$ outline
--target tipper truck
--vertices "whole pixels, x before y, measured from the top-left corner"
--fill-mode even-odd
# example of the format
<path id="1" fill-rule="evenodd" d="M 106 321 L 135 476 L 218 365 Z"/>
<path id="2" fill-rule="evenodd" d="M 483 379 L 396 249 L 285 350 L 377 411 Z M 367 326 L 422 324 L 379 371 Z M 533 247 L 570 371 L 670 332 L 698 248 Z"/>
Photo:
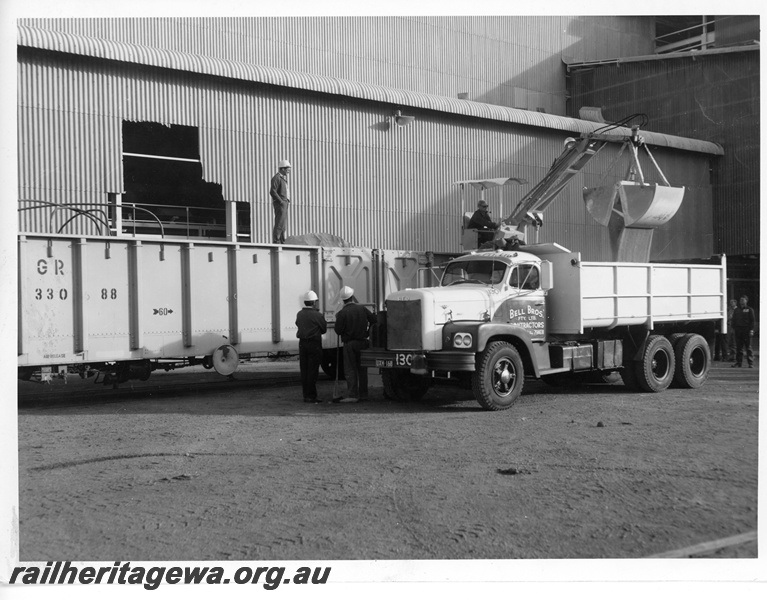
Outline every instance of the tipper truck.
<path id="1" fill-rule="evenodd" d="M 653 229 L 672 219 L 682 201 L 685 189 L 670 186 L 636 128 L 623 135 L 599 132 L 565 140 L 565 148 L 542 181 L 526 194 L 500 226 L 493 240 L 446 263 L 439 287 L 399 290 L 388 295 L 371 348 L 363 353 L 362 366 L 380 369 L 386 395 L 404 400 L 421 398 L 436 379 L 453 379 L 470 386 L 478 403 L 490 410 L 509 409 L 519 397 L 526 377 L 540 378 L 552 384 L 575 383 L 621 377 L 627 388 L 657 393 L 672 385 L 696 389 L 708 378 L 711 356 L 708 342 L 716 328 L 726 333 L 726 259 L 722 255 L 704 264 L 651 264 L 649 260 Z M 597 222 L 610 227 L 613 262 L 584 262 L 579 254 L 554 243 L 526 245 L 528 225 L 535 227 L 536 243 L 544 209 L 591 158 L 610 142 L 622 142 L 630 150 L 631 166 L 625 178 L 608 187 L 583 189 L 587 211 Z M 638 158 L 640 149 L 645 149 L 662 182 L 647 183 Z M 481 189 L 509 183 L 525 183 L 516 177 L 482 181 L 455 182 Z M 466 251 L 471 239 L 464 227 L 462 245 Z"/>
<path id="2" fill-rule="evenodd" d="M 513 252 L 501 250 L 474 252 L 456 258 L 447 264 L 439 287 L 401 290 L 388 295 L 377 346 L 363 352 L 362 366 L 380 368 L 386 394 L 404 400 L 421 398 L 435 379 L 457 379 L 471 385 L 476 400 L 490 411 L 510 408 L 520 396 L 526 375 L 555 384 L 590 380 L 618 372 L 628 388 L 657 393 L 672 385 L 691 388 L 702 386 L 708 375 L 711 357 L 707 339 L 713 335 L 715 324 L 726 327 L 725 289 L 725 263 L 688 265 L 581 261 L 580 255 L 555 244 L 538 244 Z"/>

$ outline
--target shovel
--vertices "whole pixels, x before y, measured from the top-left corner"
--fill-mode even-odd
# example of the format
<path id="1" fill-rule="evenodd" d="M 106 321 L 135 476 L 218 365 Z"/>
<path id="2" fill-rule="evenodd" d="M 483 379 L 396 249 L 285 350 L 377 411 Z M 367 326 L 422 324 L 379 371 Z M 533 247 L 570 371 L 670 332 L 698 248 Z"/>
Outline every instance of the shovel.
<path id="1" fill-rule="evenodd" d="M 338 390 L 338 386 L 340 366 L 339 360 L 340 346 L 340 340 L 337 335 L 336 361 L 335 366 L 335 378 L 333 390 L 332 401 L 336 402 L 340 401 L 343 397 L 343 395 L 339 395 Z"/>

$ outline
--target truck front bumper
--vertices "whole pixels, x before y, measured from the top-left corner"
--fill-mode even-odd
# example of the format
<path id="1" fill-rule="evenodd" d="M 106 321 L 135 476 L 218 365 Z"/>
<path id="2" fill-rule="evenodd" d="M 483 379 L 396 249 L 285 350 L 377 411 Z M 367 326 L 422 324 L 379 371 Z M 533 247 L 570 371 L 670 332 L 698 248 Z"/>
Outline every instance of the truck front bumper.
<path id="1" fill-rule="evenodd" d="M 390 351 L 378 349 L 362 350 L 361 359 L 361 366 L 366 368 L 399 369 L 408 369 L 414 372 L 420 373 L 436 371 L 444 372 L 449 371 L 475 371 L 475 354 L 471 352 L 445 351 L 424 352 Z"/>

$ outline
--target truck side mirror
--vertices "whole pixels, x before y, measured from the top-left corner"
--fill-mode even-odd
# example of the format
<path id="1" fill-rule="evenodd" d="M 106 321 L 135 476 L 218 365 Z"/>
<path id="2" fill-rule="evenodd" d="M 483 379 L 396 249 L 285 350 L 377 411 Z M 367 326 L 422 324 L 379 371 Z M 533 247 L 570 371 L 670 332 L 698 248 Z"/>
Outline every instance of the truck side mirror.
<path id="1" fill-rule="evenodd" d="M 553 288 L 553 274 L 552 263 L 549 261 L 542 261 L 540 265 L 541 277 L 540 288 L 546 291 Z"/>

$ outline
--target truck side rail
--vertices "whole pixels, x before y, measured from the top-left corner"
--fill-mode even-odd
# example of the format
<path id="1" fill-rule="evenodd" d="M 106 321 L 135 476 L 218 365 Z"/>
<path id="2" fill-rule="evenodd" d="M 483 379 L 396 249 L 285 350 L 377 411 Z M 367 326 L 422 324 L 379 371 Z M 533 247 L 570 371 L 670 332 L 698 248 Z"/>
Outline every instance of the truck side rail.
<path id="1" fill-rule="evenodd" d="M 553 263 L 554 285 L 547 296 L 549 334 L 583 334 L 586 329 L 641 325 L 650 331 L 659 323 L 713 320 L 721 322 L 721 327 L 726 328 L 727 301 L 726 294 L 726 259 L 723 255 L 719 264 L 630 263 L 626 262 L 595 262 L 581 261 L 579 253 L 559 250 L 544 254 L 545 258 Z"/>
<path id="2" fill-rule="evenodd" d="M 725 265 L 716 265 L 617 263 L 583 262 L 582 267 L 582 327 L 614 327 L 620 325 L 644 324 L 650 331 L 659 323 L 682 321 L 721 320 L 726 327 L 726 288 L 723 279 L 726 272 Z"/>

